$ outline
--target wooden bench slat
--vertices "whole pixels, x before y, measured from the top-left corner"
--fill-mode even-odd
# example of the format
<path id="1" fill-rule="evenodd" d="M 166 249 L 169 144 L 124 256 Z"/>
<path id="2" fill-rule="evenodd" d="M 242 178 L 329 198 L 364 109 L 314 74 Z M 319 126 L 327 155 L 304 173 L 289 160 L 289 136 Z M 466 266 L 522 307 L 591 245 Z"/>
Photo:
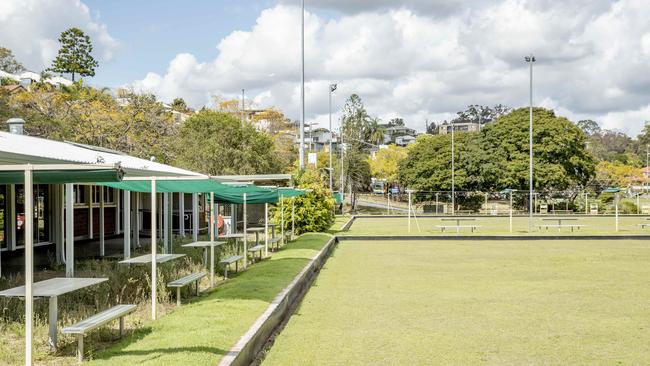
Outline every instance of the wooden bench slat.
<path id="1" fill-rule="evenodd" d="M 264 249 L 265 248 L 264 245 L 258 245 L 254 246 L 248 249 L 249 252 L 256 252 Z"/>
<path id="2" fill-rule="evenodd" d="M 239 260 L 243 259 L 243 256 L 239 255 L 235 255 L 230 257 L 220 260 L 221 265 L 222 264 L 230 264 L 238 261 Z"/>
<path id="3" fill-rule="evenodd" d="M 113 307 L 92 316 L 77 323 L 62 329 L 62 333 L 67 334 L 85 334 L 85 332 L 91 331 L 104 325 L 111 321 L 124 316 L 132 312 L 136 309 L 136 305 L 128 304 L 124 304 L 120 305 L 117 305 Z"/>

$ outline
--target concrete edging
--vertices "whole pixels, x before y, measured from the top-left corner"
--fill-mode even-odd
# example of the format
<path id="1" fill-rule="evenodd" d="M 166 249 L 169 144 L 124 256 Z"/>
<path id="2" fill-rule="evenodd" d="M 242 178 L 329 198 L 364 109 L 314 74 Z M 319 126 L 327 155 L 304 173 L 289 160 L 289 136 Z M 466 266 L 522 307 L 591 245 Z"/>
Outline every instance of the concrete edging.
<path id="1" fill-rule="evenodd" d="M 258 357 L 259 353 L 263 351 L 267 343 L 274 333 L 293 312 L 311 286 L 318 273 L 339 241 L 336 236 L 332 237 L 325 245 L 308 263 L 299 274 L 295 276 L 291 283 L 282 290 L 273 300 L 265 311 L 239 340 L 223 357 L 218 366 L 230 366 L 251 365 Z"/>
<path id="2" fill-rule="evenodd" d="M 547 240 L 650 240 L 650 235 L 570 235 L 551 235 L 529 236 L 499 235 L 487 235 L 483 236 L 471 235 L 418 235 L 406 236 L 392 235 L 382 236 L 360 235 L 350 235 L 346 236 L 338 236 L 336 240 L 343 241 L 366 240 L 415 241 L 418 240 L 467 240 L 480 241 L 493 240 L 524 241 Z"/>
<path id="3" fill-rule="evenodd" d="M 357 217 L 358 216 L 354 215 L 341 227 L 340 231 L 348 231 L 352 224 L 353 224 Z"/>

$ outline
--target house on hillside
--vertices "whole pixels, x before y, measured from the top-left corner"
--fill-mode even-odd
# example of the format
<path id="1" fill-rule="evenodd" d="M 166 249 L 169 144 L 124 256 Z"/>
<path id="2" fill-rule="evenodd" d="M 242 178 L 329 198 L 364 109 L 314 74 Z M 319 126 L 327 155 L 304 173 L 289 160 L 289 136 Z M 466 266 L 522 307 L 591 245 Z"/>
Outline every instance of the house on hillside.
<path id="1" fill-rule="evenodd" d="M 414 129 L 403 126 L 393 126 L 389 127 L 384 127 L 384 144 L 397 144 L 397 137 L 404 137 L 408 136 L 413 138 L 414 140 L 417 133 Z M 404 140 L 410 140 L 410 138 L 401 139 L 399 140 L 403 143 Z M 384 125 L 382 126 L 388 126 Z"/>
<path id="2" fill-rule="evenodd" d="M 479 132 L 479 124 L 474 122 L 453 122 L 453 130 L 456 132 Z M 445 135 L 451 133 L 451 128 L 452 124 L 446 121 L 438 127 L 438 131 L 440 135 Z"/>

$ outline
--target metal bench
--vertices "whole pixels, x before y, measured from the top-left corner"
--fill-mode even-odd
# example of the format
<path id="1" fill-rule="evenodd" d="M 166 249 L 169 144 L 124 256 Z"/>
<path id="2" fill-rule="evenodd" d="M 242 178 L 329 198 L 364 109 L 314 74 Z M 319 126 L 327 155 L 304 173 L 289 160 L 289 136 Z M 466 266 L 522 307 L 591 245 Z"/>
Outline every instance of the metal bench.
<path id="1" fill-rule="evenodd" d="M 470 228 L 472 233 L 480 227 L 482 226 L 480 225 L 436 225 L 436 227 L 440 228 L 443 233 L 446 229 L 456 229 L 457 233 L 459 232 L 461 228 Z"/>
<path id="2" fill-rule="evenodd" d="M 75 324 L 62 329 L 62 334 L 72 334 L 77 335 L 78 344 L 77 351 L 77 359 L 79 363 L 83 360 L 84 348 L 83 338 L 89 332 L 98 328 L 110 322 L 111 321 L 119 318 L 119 326 L 120 336 L 124 335 L 124 316 L 132 312 L 136 309 L 136 305 L 128 304 L 123 304 L 114 306 L 106 310 L 92 316 Z"/>
<path id="3" fill-rule="evenodd" d="M 285 239 L 284 243 L 290 242 L 292 240 L 293 236 L 293 232 L 289 230 L 290 231 L 285 231 Z"/>
<path id="4" fill-rule="evenodd" d="M 646 227 L 650 227 L 650 223 L 640 223 L 642 224 L 638 224 L 636 225 L 641 227 L 641 229 L 645 229 Z"/>
<path id="5" fill-rule="evenodd" d="M 248 252 L 253 254 L 252 255 L 253 261 L 255 261 L 255 253 L 258 252 L 259 254 L 259 259 L 261 262 L 262 258 L 262 250 L 266 247 L 263 245 L 257 245 L 250 248 L 248 248 Z"/>
<path id="6" fill-rule="evenodd" d="M 196 294 L 198 297 L 199 291 L 199 280 L 206 276 L 206 272 L 201 272 L 199 273 L 193 273 L 168 283 L 167 286 L 169 288 L 176 288 L 176 304 L 178 307 L 181 303 L 181 297 L 180 292 L 181 288 L 186 286 L 194 282 L 196 283 Z"/>
<path id="7" fill-rule="evenodd" d="M 275 244 L 275 250 L 278 250 L 280 244 L 279 244 L 282 239 L 279 237 L 274 237 L 269 240 L 269 244 L 270 242 L 272 249 L 274 244 Z"/>
<path id="8" fill-rule="evenodd" d="M 572 233 L 575 229 L 579 229 L 587 225 L 566 224 L 541 224 L 537 226 L 539 227 L 540 232 L 543 227 L 547 230 L 550 228 L 557 228 L 559 233 L 560 232 L 562 228 L 570 228 Z"/>
<path id="9" fill-rule="evenodd" d="M 222 259 L 219 263 L 223 265 L 224 265 L 224 278 L 227 279 L 228 270 L 230 265 L 235 262 L 236 269 L 235 270 L 237 273 L 238 269 L 238 261 L 243 259 L 244 257 L 240 255 L 235 255 Z"/>

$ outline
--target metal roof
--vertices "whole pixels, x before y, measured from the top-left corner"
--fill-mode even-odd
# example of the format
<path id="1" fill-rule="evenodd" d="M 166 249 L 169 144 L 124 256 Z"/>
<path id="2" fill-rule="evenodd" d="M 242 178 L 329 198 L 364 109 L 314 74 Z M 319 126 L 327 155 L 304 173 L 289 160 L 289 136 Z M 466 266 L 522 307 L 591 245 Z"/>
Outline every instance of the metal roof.
<path id="1" fill-rule="evenodd" d="M 119 153 L 96 147 L 86 146 L 24 135 L 13 134 L 0 131 L 0 164 L 54 164 L 69 163 L 92 164 L 119 164 L 127 176 L 200 176 L 201 174 L 187 170 Z"/>

